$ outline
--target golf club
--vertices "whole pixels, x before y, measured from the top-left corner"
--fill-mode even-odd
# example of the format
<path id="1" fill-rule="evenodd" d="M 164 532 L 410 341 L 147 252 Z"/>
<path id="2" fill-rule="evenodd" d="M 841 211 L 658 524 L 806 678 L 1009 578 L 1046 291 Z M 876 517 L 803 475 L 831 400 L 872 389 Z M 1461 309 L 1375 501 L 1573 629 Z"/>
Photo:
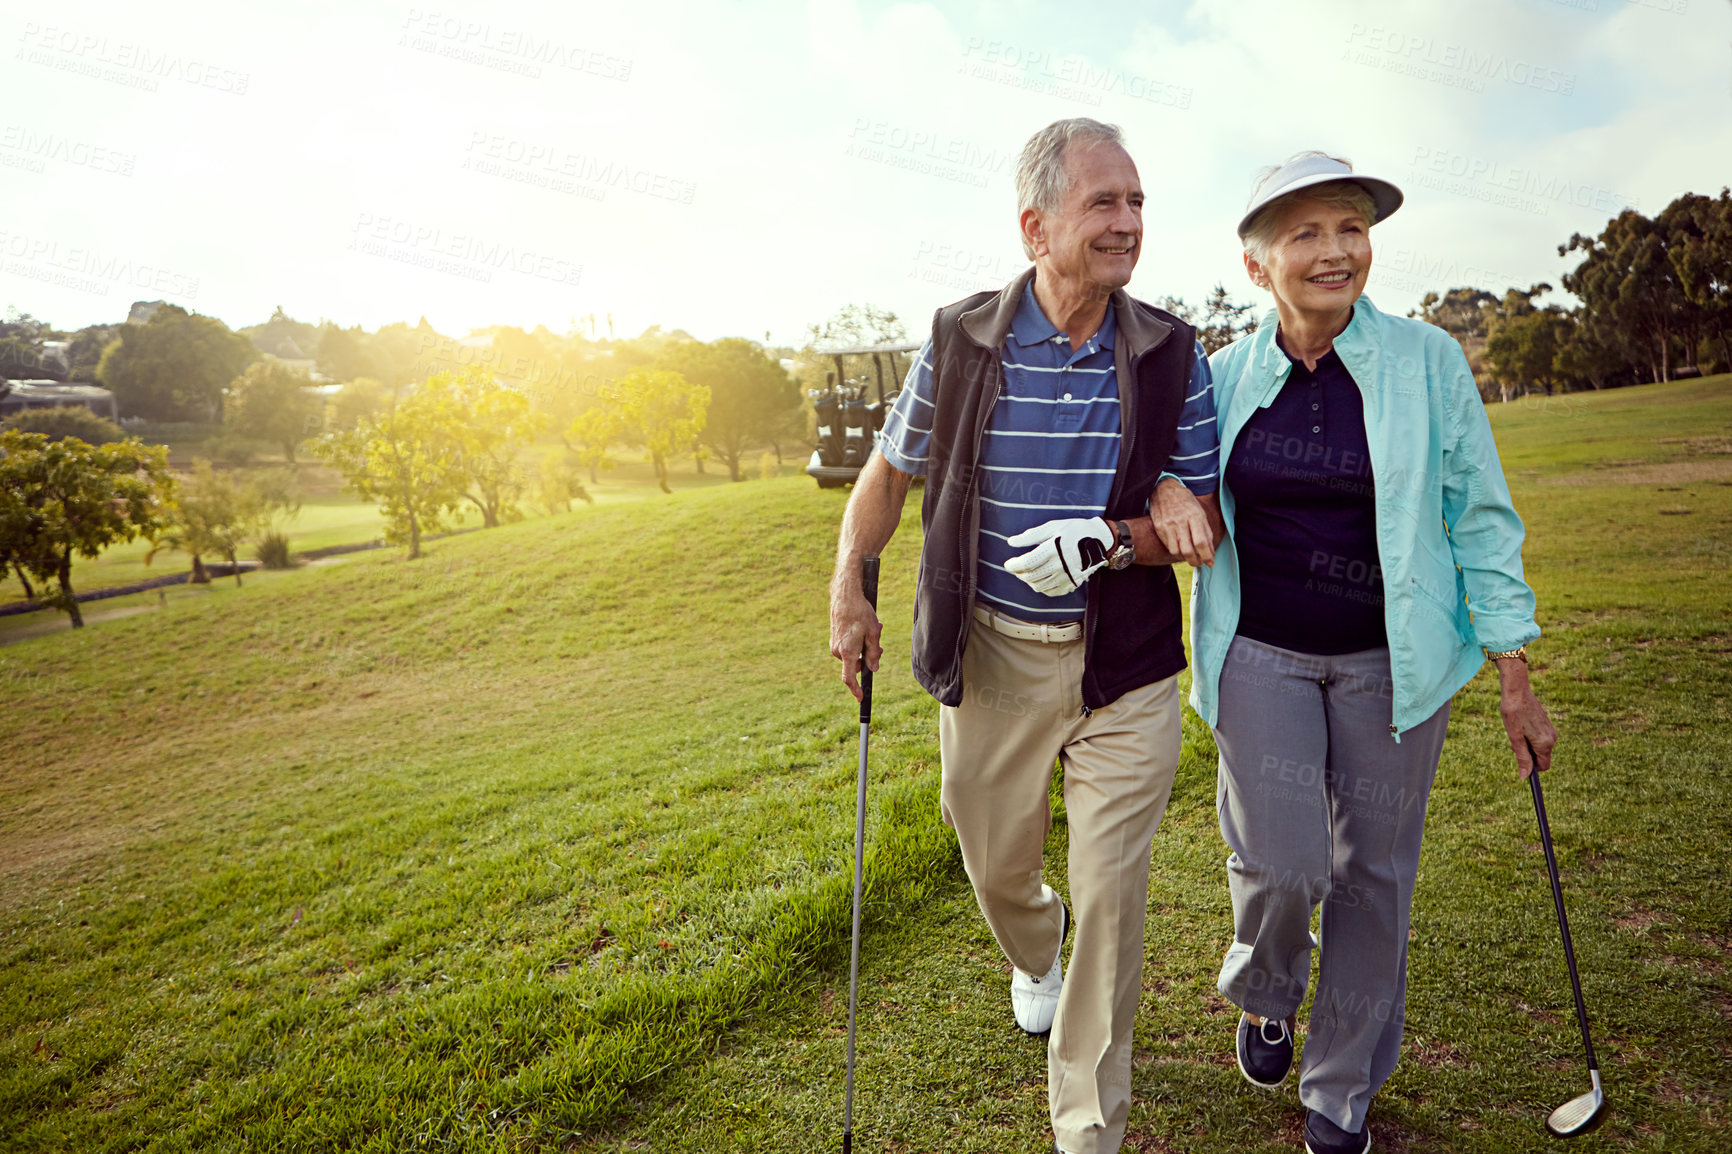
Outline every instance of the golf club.
<path id="1" fill-rule="evenodd" d="M 1604 1120 L 1607 1109 L 1600 1073 L 1592 1044 L 1583 995 L 1566 915 L 1559 873 L 1542 794 L 1537 757 L 1530 743 L 1528 747 L 1533 766 L 1529 778 L 1567 964 L 1572 985 L 1576 1015 L 1581 1032 L 1592 1084 L 1591 1090 L 1557 1107 L 1546 1119 L 1546 1129 L 1556 1137 L 1572 1137 L 1591 1131 Z"/>
<path id="2" fill-rule="evenodd" d="M 858 989 L 867 779 L 868 744 L 872 697 L 872 673 L 865 661 L 865 643 L 863 639 L 858 682 L 861 688 L 859 752 L 857 782 L 857 812 L 853 884 L 852 935 L 846 1052 L 845 1112 L 842 1154 L 851 1154 L 857 999 Z M 862 589 L 867 602 L 875 611 L 879 576 L 879 557 L 862 557 Z"/>

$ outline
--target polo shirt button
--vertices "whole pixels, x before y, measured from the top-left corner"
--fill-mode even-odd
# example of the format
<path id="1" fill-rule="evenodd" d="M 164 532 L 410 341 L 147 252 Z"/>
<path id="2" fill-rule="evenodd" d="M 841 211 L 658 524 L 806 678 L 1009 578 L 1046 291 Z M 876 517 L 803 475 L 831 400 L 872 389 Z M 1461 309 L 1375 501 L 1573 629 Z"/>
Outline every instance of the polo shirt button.
<path id="1" fill-rule="evenodd" d="M 1072 399 L 1072 392 L 1065 392 L 1063 395 L 1063 399 L 1067 401 Z"/>
<path id="2" fill-rule="evenodd" d="M 1320 433 L 1321 429 L 1320 425 L 1315 425 L 1311 428 L 1313 433 Z"/>
<path id="3" fill-rule="evenodd" d="M 1310 406 L 1313 411 L 1317 411 L 1320 407 L 1318 403 L 1314 403 Z"/>

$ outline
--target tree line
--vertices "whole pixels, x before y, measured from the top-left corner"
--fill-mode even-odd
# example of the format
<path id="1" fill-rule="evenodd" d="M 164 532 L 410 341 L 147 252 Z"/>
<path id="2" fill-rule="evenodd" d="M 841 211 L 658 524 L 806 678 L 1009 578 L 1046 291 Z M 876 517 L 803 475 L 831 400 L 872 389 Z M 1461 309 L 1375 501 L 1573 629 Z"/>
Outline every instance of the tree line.
<path id="1" fill-rule="evenodd" d="M 210 455 L 244 464 L 247 444 L 268 445 L 292 463 L 300 445 L 325 431 L 347 430 L 379 413 L 441 371 L 483 370 L 522 393 L 574 457 L 584 460 L 594 480 L 618 448 L 644 448 L 665 485 L 667 462 L 686 455 L 722 462 L 733 480 L 742 480 L 752 451 L 768 446 L 780 460 L 783 442 L 805 436 L 798 385 L 780 364 L 784 351 L 734 337 L 707 343 L 653 326 L 637 338 L 599 340 L 496 325 L 459 340 L 437 333 L 428 323 L 386 325 L 375 331 L 296 321 L 279 308 L 265 324 L 230 331 L 220 320 L 161 304 L 142 322 L 83 330 L 73 335 L 67 359 L 57 364 L 40 352 L 52 329 L 26 314 L 0 324 L 0 379 L 43 377 L 100 384 L 113 392 L 125 417 L 157 422 L 220 424 L 226 433 L 212 443 Z M 647 388 L 638 371 L 674 373 L 707 391 L 705 417 L 668 433 L 660 416 L 671 383 Z M 316 383 L 342 386 L 335 398 L 322 398 L 309 388 Z"/>
<path id="2" fill-rule="evenodd" d="M 1554 288 L 1543 282 L 1497 294 L 1472 286 L 1427 294 L 1413 314 L 1446 329 L 1465 346 L 1486 400 L 1505 399 L 1534 387 L 1550 392 L 1670 380 L 1681 373 L 1708 375 L 1732 370 L 1732 192 L 1724 187 L 1718 197 L 1684 193 L 1651 219 L 1634 209 L 1625 209 L 1596 237 L 1575 234 L 1557 249 L 1560 256 L 1581 252 L 1580 262 L 1559 281 L 1580 302 L 1574 309 L 1538 301 Z"/>

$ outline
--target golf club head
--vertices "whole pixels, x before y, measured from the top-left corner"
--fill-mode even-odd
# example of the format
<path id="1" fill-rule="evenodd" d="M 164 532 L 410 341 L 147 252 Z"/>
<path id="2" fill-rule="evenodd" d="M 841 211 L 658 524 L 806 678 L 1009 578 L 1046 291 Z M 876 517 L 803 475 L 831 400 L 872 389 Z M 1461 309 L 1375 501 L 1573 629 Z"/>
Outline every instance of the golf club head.
<path id="1" fill-rule="evenodd" d="M 1593 1087 L 1590 1091 L 1571 1100 L 1558 1107 L 1547 1117 L 1545 1125 L 1549 1133 L 1557 1137 L 1572 1137 L 1584 1134 L 1596 1128 L 1604 1119 L 1607 1112 L 1607 1105 L 1602 1089 L 1598 1070 L 1591 1071 Z"/>

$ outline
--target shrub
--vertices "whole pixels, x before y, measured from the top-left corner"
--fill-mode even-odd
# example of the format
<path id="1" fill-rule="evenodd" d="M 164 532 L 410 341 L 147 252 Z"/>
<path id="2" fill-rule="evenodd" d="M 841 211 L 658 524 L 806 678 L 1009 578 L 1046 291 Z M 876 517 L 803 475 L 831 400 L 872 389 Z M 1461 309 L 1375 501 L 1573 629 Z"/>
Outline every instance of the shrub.
<path id="1" fill-rule="evenodd" d="M 266 569 L 281 570 L 293 568 L 294 563 L 290 553 L 290 544 L 287 535 L 277 532 L 270 532 L 261 538 L 255 548 L 255 556 Z"/>
<path id="2" fill-rule="evenodd" d="M 92 445 L 99 445 L 121 441 L 127 435 L 118 425 L 100 416 L 82 405 L 66 405 L 56 407 L 27 409 L 15 413 L 0 421 L 0 428 L 42 433 L 52 441 L 59 441 L 69 435 Z"/>
<path id="3" fill-rule="evenodd" d="M 255 440 L 240 435 L 227 428 L 205 440 L 201 447 L 203 454 L 211 459 L 236 468 L 247 466 L 260 454 L 262 446 Z"/>

